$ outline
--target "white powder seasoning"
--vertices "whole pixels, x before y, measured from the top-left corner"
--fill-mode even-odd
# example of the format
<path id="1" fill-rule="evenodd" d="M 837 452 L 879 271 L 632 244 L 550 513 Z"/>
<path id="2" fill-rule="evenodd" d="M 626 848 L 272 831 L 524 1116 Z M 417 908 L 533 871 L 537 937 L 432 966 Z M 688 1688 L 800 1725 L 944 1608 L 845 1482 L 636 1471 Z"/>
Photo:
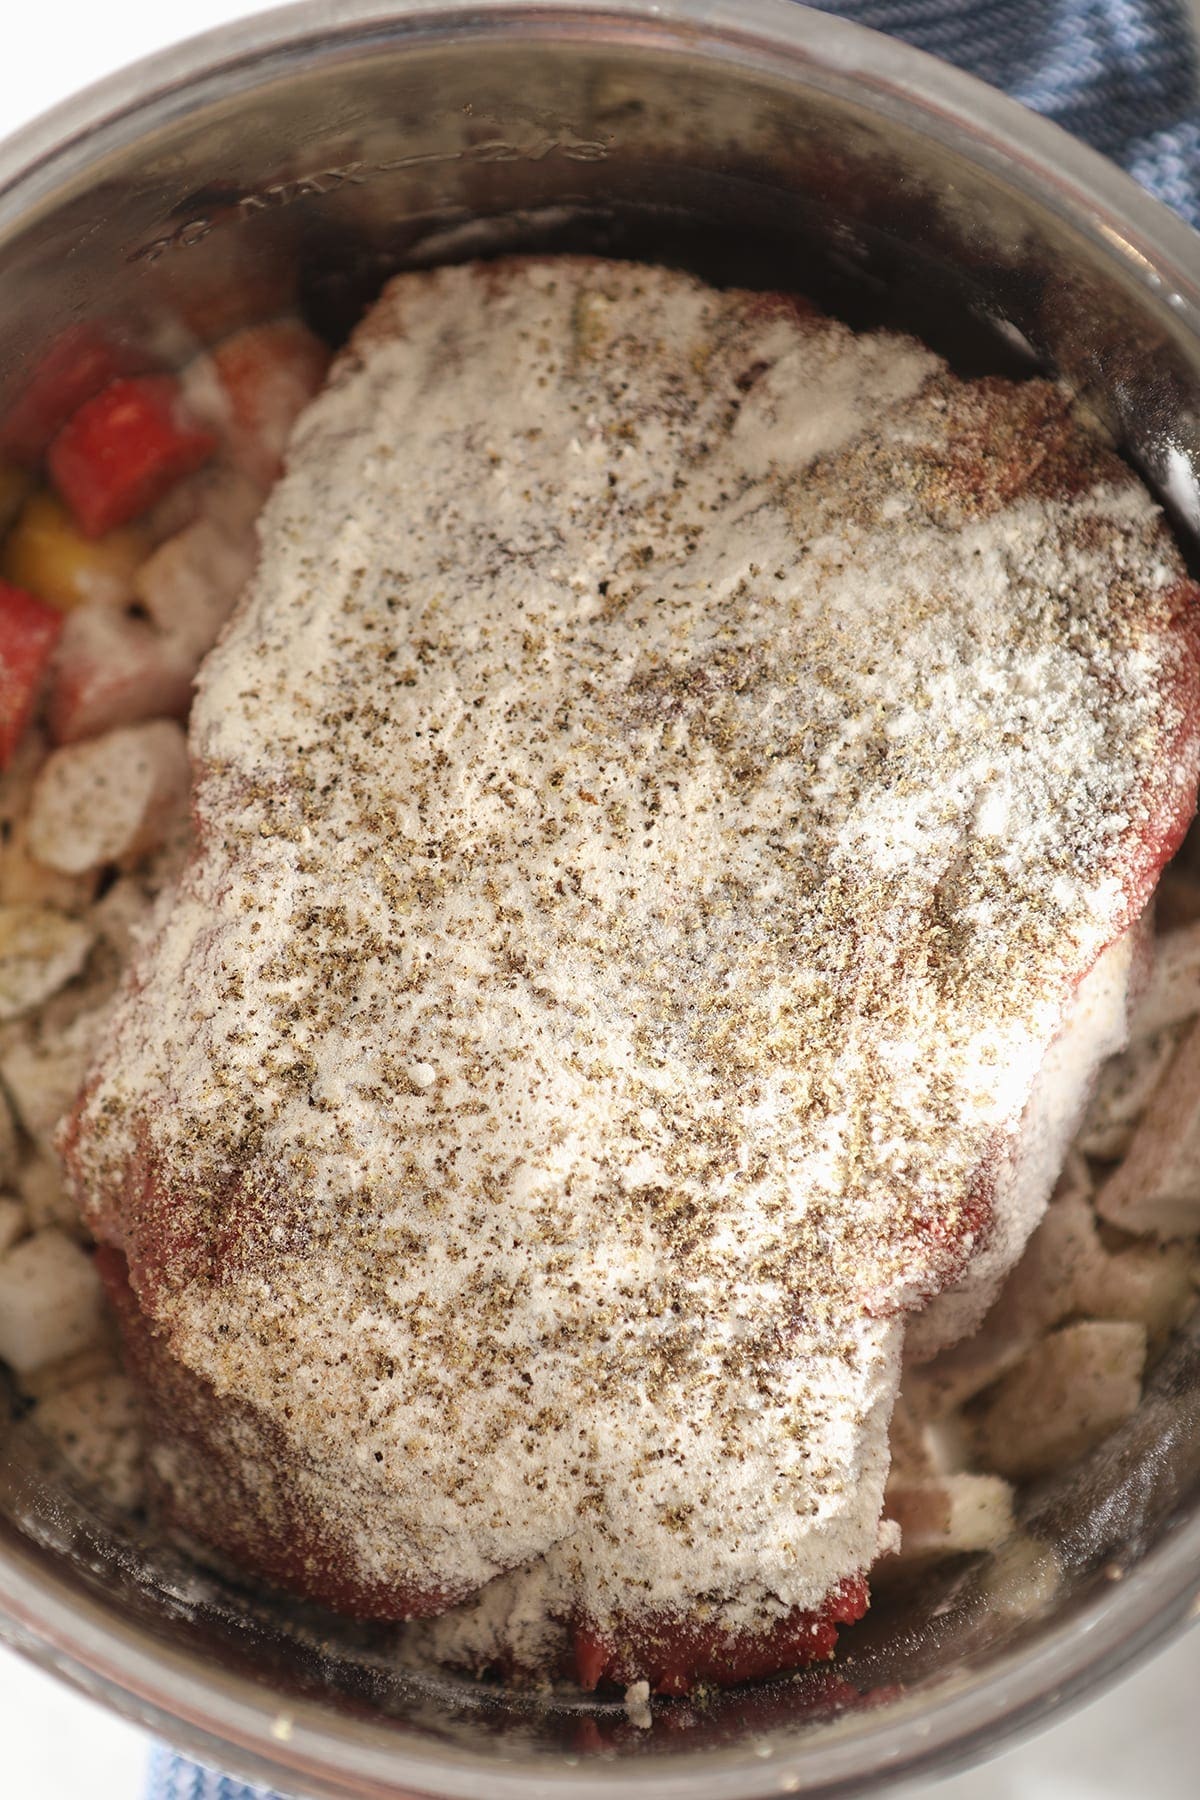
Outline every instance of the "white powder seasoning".
<path id="1" fill-rule="evenodd" d="M 290 1483 L 362 1580 L 449 1599 L 501 1580 L 476 1607 L 421 1629 L 435 1648 L 483 1660 L 505 1641 L 550 1646 L 558 1620 L 684 1611 L 735 1626 L 814 1606 L 874 1558 L 905 1313 L 956 1282 L 1016 1189 L 1017 1128 L 1080 978 L 1141 910 L 1158 853 L 1196 778 L 1190 636 L 1178 622 L 1183 571 L 1152 502 L 1051 385 L 961 384 L 922 346 L 661 270 L 565 258 L 409 274 L 392 284 L 301 425 L 263 523 L 259 575 L 202 675 L 191 735 L 200 847 L 127 984 L 83 1105 L 70 1154 L 97 1232 L 127 1248 L 134 1288 L 172 1357 L 238 1405 L 241 1505 L 265 1516 Z M 1056 1067 L 1055 1116 L 1074 1112 L 1111 1032 Z M 1054 1174 L 1033 1156 L 1011 1263 Z"/>

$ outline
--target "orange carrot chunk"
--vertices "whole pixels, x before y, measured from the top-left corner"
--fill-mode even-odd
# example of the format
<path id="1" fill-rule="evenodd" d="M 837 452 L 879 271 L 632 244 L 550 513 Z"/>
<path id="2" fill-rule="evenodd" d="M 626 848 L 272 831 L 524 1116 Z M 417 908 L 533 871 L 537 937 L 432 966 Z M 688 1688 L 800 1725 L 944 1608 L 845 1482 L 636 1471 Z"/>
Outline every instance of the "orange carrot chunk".
<path id="1" fill-rule="evenodd" d="M 212 433 L 192 422 L 182 405 L 178 383 L 167 375 L 115 380 L 81 407 L 58 434 L 49 450 L 48 467 L 52 480 L 86 535 L 96 538 L 131 521 L 159 501 L 176 481 L 198 469 L 212 454 L 216 441 Z"/>
<path id="2" fill-rule="evenodd" d="M 84 404 L 117 378 L 146 369 L 147 357 L 89 324 L 81 324 L 64 330 L 37 359 L 7 407 L 0 423 L 0 456 L 30 467 L 39 462 L 58 431 Z"/>
<path id="3" fill-rule="evenodd" d="M 33 715 L 46 674 L 47 667 L 62 628 L 62 615 L 22 589 L 0 581 L 0 768 L 7 767 Z"/>

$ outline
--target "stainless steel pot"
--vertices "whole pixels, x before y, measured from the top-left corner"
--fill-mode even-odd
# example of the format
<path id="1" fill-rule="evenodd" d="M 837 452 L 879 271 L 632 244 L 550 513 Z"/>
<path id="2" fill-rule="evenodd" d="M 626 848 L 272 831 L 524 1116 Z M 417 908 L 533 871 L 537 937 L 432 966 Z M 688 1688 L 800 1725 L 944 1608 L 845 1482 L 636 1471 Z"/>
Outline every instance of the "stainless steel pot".
<path id="1" fill-rule="evenodd" d="M 394 266 L 522 243 L 679 258 L 715 275 L 804 287 L 856 318 L 885 317 L 911 324 L 970 368 L 1042 360 L 1084 390 L 1187 527 L 1200 522 L 1200 242 L 1106 163 L 976 83 L 885 39 L 778 0 L 578 0 L 382 5 L 329 0 L 263 16 L 152 59 L 59 109 L 0 149 L 0 418 L 46 347 L 84 321 L 168 355 L 294 300 L 335 336 Z M 0 1442 L 0 1632 L 42 1664 L 214 1762 L 319 1796 L 597 1796 L 634 1784 L 641 1794 L 724 1797 L 849 1793 L 957 1765 L 1106 1680 L 1200 1607 L 1200 1346 L 1183 1340 L 1160 1367 L 1137 1418 L 1085 1467 L 1025 1498 L 1021 1536 L 999 1557 L 881 1600 L 837 1667 L 707 1705 L 664 1705 L 650 1731 L 635 1731 L 619 1706 L 501 1693 L 398 1667 L 388 1635 L 240 1593 L 127 1522 L 104 1515 L 19 1423 Z"/>

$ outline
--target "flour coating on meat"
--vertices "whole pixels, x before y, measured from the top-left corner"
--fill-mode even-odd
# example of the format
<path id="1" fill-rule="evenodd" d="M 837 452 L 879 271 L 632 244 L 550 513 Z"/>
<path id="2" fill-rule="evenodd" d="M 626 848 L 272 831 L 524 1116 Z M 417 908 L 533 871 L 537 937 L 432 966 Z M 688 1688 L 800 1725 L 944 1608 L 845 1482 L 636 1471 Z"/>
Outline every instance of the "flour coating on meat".
<path id="1" fill-rule="evenodd" d="M 71 1156 L 98 1233 L 126 1247 L 135 1291 L 175 1357 L 264 1422 L 245 1442 L 246 1483 L 294 1482 L 369 1578 L 455 1598 L 522 1566 L 545 1615 L 619 1616 L 701 1606 L 734 1623 L 812 1606 L 873 1560 L 906 1312 L 963 1283 L 964 1265 L 1001 1231 L 1016 1256 L 1055 1172 L 1022 1176 L 1018 1127 L 1079 980 L 1142 909 L 1163 831 L 1195 776 L 1190 667 L 1177 624 L 1182 567 L 1152 501 L 1052 385 L 958 382 L 925 347 L 659 269 L 566 259 L 424 272 L 393 282 L 301 424 L 261 526 L 262 562 L 246 601 L 203 671 L 191 730 L 199 846 L 120 1002 L 79 1119 Z M 1042 1110 L 1063 1137 L 1120 1025 L 1122 988 Z M 962 1330 L 981 1302 L 970 1294 L 944 1331 Z"/>

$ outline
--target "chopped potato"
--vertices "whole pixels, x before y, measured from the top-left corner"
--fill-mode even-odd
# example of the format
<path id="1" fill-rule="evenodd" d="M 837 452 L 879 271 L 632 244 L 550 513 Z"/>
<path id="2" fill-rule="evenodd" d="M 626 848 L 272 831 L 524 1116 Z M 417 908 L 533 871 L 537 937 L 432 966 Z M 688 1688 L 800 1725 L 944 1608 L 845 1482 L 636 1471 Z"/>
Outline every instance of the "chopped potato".
<path id="1" fill-rule="evenodd" d="M 1095 1238 L 1095 1224 L 1088 1198 L 1091 1181 L 1080 1159 L 1070 1159 L 1045 1218 L 975 1332 L 906 1375 L 903 1391 L 926 1420 L 947 1420 L 965 1403 L 988 1387 L 1020 1361 L 1047 1329 L 1075 1311 L 1074 1282 L 1078 1268 L 1103 1254 Z"/>
<path id="2" fill-rule="evenodd" d="M 1064 1326 L 1049 1335 L 1001 1380 L 981 1404 L 974 1437 L 982 1464 L 1014 1480 L 1033 1477 L 1070 1464 L 1105 1438 L 1131 1415 L 1139 1403 L 1147 1340 L 1145 1327 L 1134 1323 L 1085 1321 Z"/>
<path id="3" fill-rule="evenodd" d="M 891 1474 L 893 1479 L 920 1480 L 933 1473 L 933 1467 L 925 1435 L 925 1425 L 919 1414 L 903 1393 L 898 1396 L 889 1426 L 889 1450 L 891 1462 Z"/>
<path id="4" fill-rule="evenodd" d="M 160 720 L 122 728 L 83 743 L 64 747 L 51 754 L 35 779 L 29 817 L 29 844 L 36 857 L 51 868 L 73 876 L 112 862 L 133 860 L 163 842 L 171 826 L 186 805 L 191 775 L 184 732 L 172 720 Z"/>
<path id="5" fill-rule="evenodd" d="M 207 520 L 229 535 L 239 536 L 252 528 L 266 497 L 263 489 L 226 464 L 216 462 L 176 485 L 141 523 L 154 544 L 160 544 L 200 519 Z"/>
<path id="6" fill-rule="evenodd" d="M 62 1164 L 52 1149 L 43 1149 L 29 1157 L 22 1167 L 17 1179 L 18 1190 L 34 1230 L 54 1225 L 78 1236 L 81 1228 L 78 1211 L 65 1186 Z M 48 1137 L 65 1109 L 55 1101 L 40 1108 L 48 1123 L 44 1136 Z"/>
<path id="7" fill-rule="evenodd" d="M 81 971 L 95 937 L 90 926 L 44 906 L 0 905 L 0 1021 L 14 1019 L 46 1000 Z"/>
<path id="8" fill-rule="evenodd" d="M 32 1031 L 15 1036 L 0 1049 L 0 1074 L 24 1128 L 46 1154 L 52 1153 L 56 1129 L 80 1089 L 107 1013 L 104 1007 L 82 1008 L 58 1029 Z"/>
<path id="9" fill-rule="evenodd" d="M 296 418 L 321 387 L 330 361 L 328 348 L 298 319 L 286 316 L 242 329 L 221 340 L 190 365 L 184 373 L 184 394 L 193 411 L 219 433 L 230 460 L 253 482 L 268 488 L 279 476 L 288 439 Z"/>
<path id="10" fill-rule="evenodd" d="M 43 736 L 37 729 L 28 731 L 10 767 L 0 774 L 0 904 L 37 906 L 46 905 L 66 913 L 79 913 L 85 910 L 95 894 L 96 880 L 92 874 L 70 878 L 36 861 L 28 846 L 28 814 L 34 781 L 50 750 Z"/>
<path id="11" fill-rule="evenodd" d="M 915 1366 L 904 1375 L 903 1391 L 917 1410 L 931 1422 L 945 1421 L 969 1400 L 989 1386 L 1018 1362 L 1036 1340 L 1036 1333 L 1025 1321 L 1017 1322 L 994 1310 L 986 1316 L 976 1333 L 945 1349 L 927 1363 Z"/>
<path id="12" fill-rule="evenodd" d="M 97 929 L 101 937 L 123 962 L 127 961 L 134 947 L 138 932 L 147 923 L 153 902 L 141 879 L 131 875 L 121 875 L 92 909 L 90 921 Z"/>
<path id="13" fill-rule="evenodd" d="M 1075 1284 L 1075 1311 L 1082 1317 L 1135 1322 L 1145 1326 L 1151 1340 L 1160 1342 L 1181 1323 L 1191 1307 L 1194 1297 L 1195 1255 L 1177 1245 L 1137 1244 L 1113 1254 L 1103 1253 Z"/>
<path id="14" fill-rule="evenodd" d="M 91 1342 L 69 1355 L 41 1365 L 35 1370 L 25 1371 L 18 1384 L 22 1395 L 41 1402 L 79 1382 L 117 1373 L 121 1367 L 116 1333 L 110 1320 L 106 1318 L 104 1330 Z"/>
<path id="15" fill-rule="evenodd" d="M 161 544 L 137 573 L 136 592 L 153 623 L 193 656 L 197 665 L 214 643 L 253 570 L 257 553 L 256 537 L 250 527 L 234 534 L 203 516 Z"/>
<path id="16" fill-rule="evenodd" d="M 1040 1612 L 1054 1601 L 1063 1586 L 1064 1570 L 1058 1549 L 1043 1539 L 1015 1534 L 995 1554 L 982 1572 L 978 1589 L 981 1599 L 985 1596 L 989 1616 L 999 1614 L 1017 1618 L 1027 1618 Z"/>
<path id="17" fill-rule="evenodd" d="M 1101 1069 L 1091 1103 L 1076 1142 L 1086 1155 L 1105 1161 L 1114 1161 L 1125 1154 L 1138 1121 L 1157 1089 L 1178 1048 L 1179 1032 L 1175 1025 L 1134 1041 L 1127 1051 L 1110 1059 Z"/>
<path id="18" fill-rule="evenodd" d="M 44 734 L 36 727 L 31 727 L 25 734 L 17 751 L 6 768 L 0 771 L 0 839 L 6 837 L 27 812 L 32 783 L 49 750 Z"/>
<path id="19" fill-rule="evenodd" d="M 1154 1037 L 1165 1029 L 1182 1023 L 1200 1014 L 1200 924 L 1200 920 L 1163 934 L 1155 942 L 1154 960 L 1149 980 L 1134 1009 L 1130 1024 L 1131 1037 L 1136 1041 Z"/>
<path id="20" fill-rule="evenodd" d="M 1011 1486 L 997 1475 L 960 1473 L 917 1482 L 889 1482 L 885 1499 L 885 1517 L 900 1525 L 901 1539 L 899 1551 L 875 1573 L 892 1573 L 941 1557 L 996 1548 L 1010 1536 L 1014 1528 Z"/>
<path id="21" fill-rule="evenodd" d="M 973 1458 L 970 1430 L 961 1413 L 956 1411 L 944 1418 L 929 1421 L 925 1427 L 924 1438 L 933 1474 L 939 1476 L 970 1472 Z"/>
<path id="22" fill-rule="evenodd" d="M 47 1229 L 17 1244 L 0 1262 L 0 1355 L 19 1375 L 74 1353 L 103 1332 L 102 1285 L 89 1254 L 59 1230 Z"/>
<path id="23" fill-rule="evenodd" d="M 69 1464 L 113 1505 L 130 1510 L 139 1504 L 142 1496 L 142 1458 L 136 1399 L 129 1379 L 120 1372 L 96 1374 L 59 1388 L 37 1404 L 33 1424 L 54 1443 Z"/>
<path id="24" fill-rule="evenodd" d="M 86 607 L 67 616 L 56 652 L 47 709 L 49 732 L 57 744 L 76 744 L 111 730 L 150 719 L 184 717 L 190 704 L 194 660 L 146 621 L 109 608 Z"/>
<path id="25" fill-rule="evenodd" d="M 0 903 L 8 905 L 48 906 L 64 913 L 77 915 L 85 912 L 96 890 L 97 874 L 93 869 L 77 875 L 67 875 L 38 861 L 30 852 L 28 819 L 23 819 L 13 826 L 7 842 L 0 846 Z"/>
<path id="26" fill-rule="evenodd" d="M 1098 1191 L 1096 1207 L 1100 1217 L 1133 1234 L 1151 1234 L 1163 1240 L 1182 1238 L 1200 1232 L 1200 1021 L 1190 1027 L 1132 1137 L 1124 1159 Z"/>

